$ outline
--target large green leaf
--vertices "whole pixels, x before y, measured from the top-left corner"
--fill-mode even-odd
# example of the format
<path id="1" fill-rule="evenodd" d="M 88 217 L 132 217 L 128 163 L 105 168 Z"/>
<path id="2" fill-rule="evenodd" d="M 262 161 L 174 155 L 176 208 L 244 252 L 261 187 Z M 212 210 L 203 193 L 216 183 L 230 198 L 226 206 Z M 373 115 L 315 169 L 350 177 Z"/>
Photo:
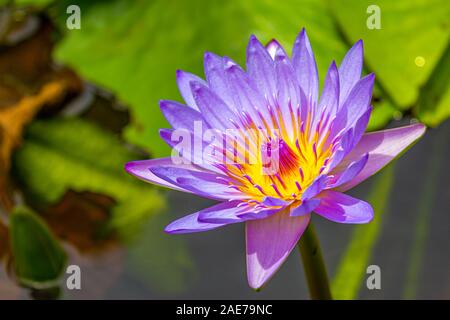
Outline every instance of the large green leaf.
<path id="1" fill-rule="evenodd" d="M 126 136 L 131 142 L 147 147 L 157 156 L 168 155 L 168 149 L 158 135 L 158 128 L 168 126 L 158 108 L 158 99 L 180 99 L 175 82 L 175 69 L 182 69 L 198 74 L 203 74 L 202 59 L 204 51 L 210 51 L 231 57 L 240 63 L 245 62 L 245 49 L 250 34 L 256 34 L 264 43 L 275 37 L 290 50 L 296 35 L 302 27 L 306 27 L 317 59 L 320 74 L 322 80 L 329 65 L 333 59 L 340 61 L 350 46 L 342 40 L 324 1 L 309 0 L 300 2 L 294 0 L 280 1 L 211 1 L 187 0 L 171 1 L 158 0 L 154 1 L 120 1 L 94 2 L 78 1 L 82 11 L 82 29 L 67 32 L 57 51 L 57 55 L 59 59 L 73 66 L 88 79 L 115 91 L 121 99 L 129 105 L 134 115 L 134 124 L 128 128 Z M 378 127 L 386 122 L 392 115 L 391 108 L 384 106 L 376 109 L 372 127 Z"/>
<path id="2" fill-rule="evenodd" d="M 440 61 L 433 72 L 429 80 L 421 90 L 416 110 L 415 110 L 421 121 L 430 126 L 436 126 L 450 116 L 450 42 L 449 42 L 446 50 Z"/>
<path id="3" fill-rule="evenodd" d="M 449 18 L 450 14 L 450 2 L 446 0 L 379 0 L 375 2 L 370 0 L 330 0 L 332 11 L 345 35 L 352 41 L 362 38 L 365 44 L 366 61 L 369 68 L 375 72 L 383 87 L 398 105 L 403 108 L 409 108 L 417 101 L 420 87 L 424 85 L 441 57 L 448 43 L 450 32 Z M 366 9 L 371 5 L 377 5 L 381 11 L 381 29 L 368 29 L 366 22 L 370 15 Z"/>
<path id="4" fill-rule="evenodd" d="M 123 168 L 125 163 L 138 158 L 136 154 L 127 150 L 114 135 L 101 129 L 89 121 L 72 118 L 57 118 L 52 120 L 42 121 L 36 121 L 29 127 L 24 144 L 15 155 L 14 162 L 14 173 L 28 194 L 38 201 L 47 204 L 54 203 L 60 199 L 69 188 L 75 191 L 92 191 L 112 197 L 118 203 L 113 209 L 113 220 L 116 226 L 125 231 L 127 226 L 139 225 L 140 220 L 160 210 L 164 205 L 164 200 L 158 192 L 150 186 L 126 174 Z"/>
<path id="5" fill-rule="evenodd" d="M 377 130 L 384 127 L 392 118 L 400 117 L 403 115 L 394 104 L 390 98 L 386 94 L 385 95 L 377 82 L 375 85 L 373 91 L 373 102 L 372 100 L 373 110 L 368 124 L 367 131 L 372 131 Z"/>
<path id="6" fill-rule="evenodd" d="M 58 242 L 51 233 L 43 220 L 29 209 L 24 207 L 16 207 L 10 217 L 10 239 L 15 271 L 17 279 L 23 284 L 35 288 L 44 288 L 53 286 L 58 280 L 63 273 L 67 258 L 66 254 Z"/>
<path id="7" fill-rule="evenodd" d="M 343 257 L 342 257 L 332 282 L 332 291 L 334 299 L 339 299 L 349 300 L 357 298 L 358 293 L 363 281 L 366 270 L 381 229 L 383 219 L 385 219 L 385 215 L 394 178 L 394 168 L 391 164 L 380 173 L 379 173 L 373 185 L 367 201 L 373 206 L 375 214 L 374 220 L 368 224 L 355 226 L 350 242 Z"/>
<path id="8" fill-rule="evenodd" d="M 168 126 L 158 108 L 158 100 L 164 98 L 179 98 L 175 82 L 175 70 L 179 68 L 197 72 L 201 70 L 203 53 L 206 49 L 229 54 L 234 57 L 236 52 L 243 47 L 243 43 L 233 37 L 248 29 L 246 19 L 232 2 L 177 1 L 170 2 L 160 0 L 156 1 L 114 1 L 89 3 L 79 2 L 83 13 L 82 32 L 68 32 L 58 51 L 58 58 L 72 65 L 87 78 L 115 91 L 123 101 L 129 104 L 133 111 L 135 122 L 127 134 L 131 141 L 147 147 L 157 155 L 168 154 L 168 149 L 158 135 L 158 128 Z M 229 23 L 224 29 L 225 17 L 233 17 L 234 23 Z"/>

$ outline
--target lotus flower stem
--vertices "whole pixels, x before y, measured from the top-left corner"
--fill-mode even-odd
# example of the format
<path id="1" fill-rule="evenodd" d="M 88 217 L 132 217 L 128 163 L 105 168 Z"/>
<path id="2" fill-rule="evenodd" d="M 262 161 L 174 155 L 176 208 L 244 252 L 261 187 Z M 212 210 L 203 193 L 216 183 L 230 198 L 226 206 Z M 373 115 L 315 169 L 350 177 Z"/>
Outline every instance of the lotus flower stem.
<path id="1" fill-rule="evenodd" d="M 311 299 L 316 300 L 331 300 L 332 298 L 327 273 L 322 254 L 319 241 L 312 222 L 310 222 L 298 243 L 299 248 L 308 285 Z"/>

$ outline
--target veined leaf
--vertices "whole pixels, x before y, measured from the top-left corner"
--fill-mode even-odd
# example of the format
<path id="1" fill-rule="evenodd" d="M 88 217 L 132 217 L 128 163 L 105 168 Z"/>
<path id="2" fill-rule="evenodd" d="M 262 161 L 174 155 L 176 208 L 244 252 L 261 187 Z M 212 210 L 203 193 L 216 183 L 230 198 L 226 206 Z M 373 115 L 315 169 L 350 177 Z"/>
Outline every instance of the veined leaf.
<path id="1" fill-rule="evenodd" d="M 313 47 L 322 81 L 332 60 L 340 61 L 349 47 L 336 28 L 325 1 L 308 0 L 299 2 L 295 0 L 279 1 L 217 1 L 182 0 L 176 1 L 137 1 L 130 2 L 120 1 L 96 2 L 79 1 L 82 13 L 82 32 L 67 32 L 56 53 L 60 60 L 73 66 L 88 79 L 115 91 L 121 100 L 130 105 L 135 121 L 126 131 L 126 137 L 133 143 L 146 147 L 156 156 L 169 155 L 169 149 L 159 137 L 158 129 L 168 125 L 158 108 L 158 100 L 163 99 L 181 100 L 175 81 L 175 69 L 182 69 L 199 75 L 203 75 L 203 55 L 206 50 L 228 56 L 245 66 L 245 50 L 250 34 L 256 34 L 263 43 L 276 38 L 290 51 L 295 38 L 302 27 L 306 27 Z M 390 108 L 380 106 L 374 114 L 373 129 L 391 117 Z"/>
<path id="2" fill-rule="evenodd" d="M 435 68 L 429 80 L 421 90 L 418 103 L 415 110 L 420 120 L 430 126 L 436 126 L 446 119 L 450 116 L 450 42 L 449 42 L 446 50 L 440 61 Z"/>
<path id="3" fill-rule="evenodd" d="M 384 94 L 377 81 L 374 86 L 373 93 L 372 106 L 373 104 L 373 110 L 368 124 L 367 131 L 373 131 L 378 130 L 382 128 L 393 118 L 397 116 L 401 116 L 401 113 L 388 96 Z"/>
<path id="4" fill-rule="evenodd" d="M 331 7 L 340 27 L 344 33 L 352 42 L 362 38 L 365 44 L 365 56 L 368 67 L 375 72 L 383 87 L 393 99 L 395 103 L 404 109 L 411 107 L 417 101 L 420 87 L 426 83 L 437 63 L 446 49 L 450 34 L 449 18 L 450 14 L 450 2 L 446 0 L 380 0 L 375 2 L 370 0 L 330 0 Z M 371 15 L 377 14 L 370 5 L 375 5 L 380 11 L 380 29 L 369 29 L 367 23 Z"/>
<path id="5" fill-rule="evenodd" d="M 112 197 L 118 203 L 113 209 L 113 221 L 117 220 L 124 224 L 114 225 L 124 232 L 128 226 L 138 226 L 141 220 L 163 208 L 165 203 L 160 193 L 147 184 L 140 181 L 130 176 L 124 171 L 123 167 L 126 162 L 138 159 L 138 155 L 125 149 L 115 136 L 102 130 L 92 123 L 87 121 L 73 118 L 58 118 L 47 121 L 34 121 L 27 131 L 25 142 L 15 155 L 13 172 L 28 194 L 36 200 L 45 204 L 52 204 L 59 200 L 69 188 L 78 192 L 89 191 L 94 192 Z"/>

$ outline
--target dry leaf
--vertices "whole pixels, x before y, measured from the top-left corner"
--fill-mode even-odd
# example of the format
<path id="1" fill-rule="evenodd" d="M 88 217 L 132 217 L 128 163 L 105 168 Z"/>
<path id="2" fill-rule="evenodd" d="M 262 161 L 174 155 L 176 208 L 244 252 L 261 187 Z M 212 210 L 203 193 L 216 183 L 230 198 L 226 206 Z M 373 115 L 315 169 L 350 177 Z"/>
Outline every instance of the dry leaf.
<path id="1" fill-rule="evenodd" d="M 52 110 L 59 107 L 66 98 L 79 92 L 82 88 L 82 83 L 78 76 L 67 68 L 54 66 L 51 55 L 54 44 L 54 27 L 50 21 L 45 15 L 29 14 L 25 10 L 8 7 L 4 7 L 0 12 L 0 68 L 0 203 L 9 212 L 13 206 L 12 188 L 8 177 L 12 152 L 19 146 L 25 125 L 29 123 L 41 109 Z"/>
<path id="2" fill-rule="evenodd" d="M 4 257 L 8 250 L 9 246 L 8 234 L 8 230 L 1 220 L 0 221 L 0 261 L 1 261 L 3 257 Z"/>
<path id="3" fill-rule="evenodd" d="M 107 196 L 91 192 L 76 192 L 69 189 L 58 203 L 50 207 L 41 214 L 57 237 L 68 242 L 83 253 L 97 251 L 95 252 L 103 251 L 108 248 L 116 245 L 116 236 L 107 230 L 107 226 L 110 216 L 110 209 L 116 204 L 114 200 Z"/>
<path id="4" fill-rule="evenodd" d="M 13 150 L 20 145 L 21 140 L 24 127 L 33 119 L 35 115 L 44 105 L 54 103 L 60 100 L 65 94 L 67 86 L 64 81 L 54 81 L 45 85 L 36 96 L 25 97 L 18 102 L 18 104 L 11 107 L 0 109 L 0 201 L 7 210 L 12 209 L 12 199 L 10 193 L 8 179 L 8 175 L 10 167 L 10 160 Z"/>

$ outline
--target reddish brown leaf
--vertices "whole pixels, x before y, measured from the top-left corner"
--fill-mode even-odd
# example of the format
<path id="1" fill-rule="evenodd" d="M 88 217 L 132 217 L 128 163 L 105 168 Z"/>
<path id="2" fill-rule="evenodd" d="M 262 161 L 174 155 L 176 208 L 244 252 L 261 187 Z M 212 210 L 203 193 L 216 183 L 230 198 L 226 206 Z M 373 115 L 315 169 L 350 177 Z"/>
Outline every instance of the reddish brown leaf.
<path id="1" fill-rule="evenodd" d="M 0 261 L 1 261 L 7 252 L 9 247 L 8 234 L 8 230 L 1 220 L 0 221 Z"/>
<path id="2" fill-rule="evenodd" d="M 106 228 L 110 217 L 110 209 L 115 205 L 115 201 L 111 198 L 104 195 L 91 192 L 77 192 L 69 190 L 58 203 L 50 207 L 42 213 L 42 216 L 47 222 L 56 236 L 68 242 L 82 252 L 102 251 L 112 246 L 116 246 L 116 237 Z"/>

